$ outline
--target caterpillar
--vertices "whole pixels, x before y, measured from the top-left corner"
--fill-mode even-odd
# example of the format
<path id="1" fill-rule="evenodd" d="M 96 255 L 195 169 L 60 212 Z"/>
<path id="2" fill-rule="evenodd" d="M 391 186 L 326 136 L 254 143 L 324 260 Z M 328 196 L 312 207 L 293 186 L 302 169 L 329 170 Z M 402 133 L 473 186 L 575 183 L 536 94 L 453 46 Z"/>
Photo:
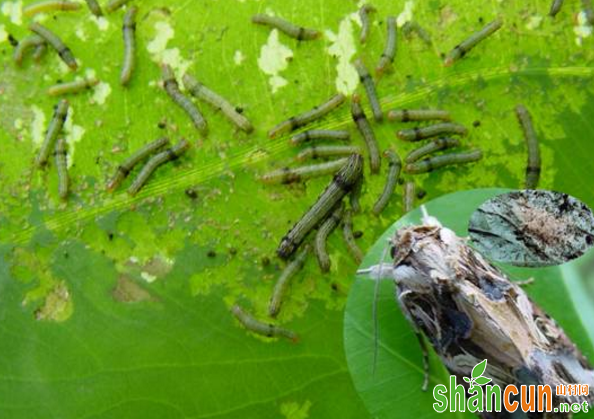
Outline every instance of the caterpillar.
<path id="1" fill-rule="evenodd" d="M 298 134 L 292 137 L 290 141 L 293 145 L 297 145 L 317 140 L 327 140 L 350 141 L 350 135 L 349 131 L 343 130 L 309 130 Z"/>
<path id="2" fill-rule="evenodd" d="M 274 139 L 280 135 L 294 130 L 321 118 L 344 103 L 346 97 L 342 94 L 336 94 L 326 102 L 304 113 L 291 118 L 278 124 L 269 131 L 268 134 L 269 138 Z"/>
<path id="3" fill-rule="evenodd" d="M 404 213 L 406 214 L 414 209 L 415 187 L 415 183 L 411 181 L 407 181 L 404 186 L 403 205 Z"/>
<path id="4" fill-rule="evenodd" d="M 38 35 L 46 41 L 50 45 L 55 49 L 59 56 L 66 65 L 72 70 L 76 70 L 78 67 L 77 63 L 71 51 L 63 42 L 60 38 L 47 28 L 36 22 L 34 22 L 29 25 L 30 30 Z"/>
<path id="5" fill-rule="evenodd" d="M 61 99 L 55 107 L 53 116 L 46 132 L 45 138 L 43 142 L 36 158 L 36 163 L 37 167 L 42 167 L 46 165 L 50 154 L 55 144 L 56 140 L 62 129 L 68 114 L 69 104 L 67 100 Z"/>
<path id="6" fill-rule="evenodd" d="M 321 146 L 312 146 L 307 148 L 303 150 L 298 154 L 296 158 L 301 161 L 308 159 L 314 159 L 323 157 L 347 156 L 355 153 L 359 153 L 361 149 L 357 146 L 333 145 L 325 145 Z"/>
<path id="7" fill-rule="evenodd" d="M 369 15 L 377 10 L 371 4 L 364 4 L 359 10 L 359 15 L 361 23 L 360 42 L 362 44 L 366 43 L 368 36 L 370 28 L 370 22 Z"/>
<path id="8" fill-rule="evenodd" d="M 395 151 L 391 150 L 386 150 L 383 154 L 386 159 L 388 159 L 389 170 L 385 185 L 382 193 L 374 205 L 372 211 L 375 216 L 378 216 L 384 209 L 387 205 L 395 189 L 400 175 L 402 164 L 401 159 Z"/>
<path id="9" fill-rule="evenodd" d="M 353 235 L 352 226 L 352 210 L 348 209 L 344 211 L 342 223 L 343 223 L 343 237 L 347 246 L 348 251 L 355 260 L 358 265 L 362 262 L 364 255 L 363 253 L 356 243 L 355 239 Z"/>
<path id="10" fill-rule="evenodd" d="M 248 133 L 253 132 L 253 127 L 249 120 L 244 116 L 236 111 L 236 107 L 232 105 L 225 99 L 210 89 L 205 86 L 190 75 L 186 73 L 182 78 L 184 85 L 190 94 L 202 100 L 217 109 L 221 110 L 224 115 L 239 128 Z"/>
<path id="11" fill-rule="evenodd" d="M 63 200 L 67 199 L 69 191 L 69 180 L 67 166 L 67 157 L 66 142 L 64 137 L 60 137 L 56 142 L 54 154 L 55 162 L 58 175 L 58 187 L 59 197 Z"/>
<path id="12" fill-rule="evenodd" d="M 499 17 L 488 24 L 483 28 L 453 48 L 446 56 L 444 63 L 445 66 L 451 66 L 454 62 L 463 57 L 473 48 L 479 43 L 502 27 L 503 22 Z"/>
<path id="13" fill-rule="evenodd" d="M 561 9 L 564 0 L 553 0 L 550 7 L 549 16 L 554 17 L 558 14 Z"/>
<path id="14" fill-rule="evenodd" d="M 413 142 L 446 134 L 455 134 L 463 136 L 467 135 L 467 130 L 462 124 L 448 122 L 446 123 L 441 123 L 430 125 L 423 127 L 418 127 L 411 129 L 407 129 L 398 131 L 397 135 L 401 140 Z"/>
<path id="15" fill-rule="evenodd" d="M 329 256 L 326 248 L 328 236 L 333 232 L 341 221 L 344 209 L 344 203 L 340 202 L 331 214 L 319 227 L 314 240 L 314 252 L 316 256 L 320 269 L 324 274 L 330 270 L 331 264 Z"/>
<path id="16" fill-rule="evenodd" d="M 46 40 L 38 35 L 34 34 L 21 40 L 15 48 L 13 55 L 13 59 L 18 66 L 20 66 L 24 57 L 26 51 L 32 48 L 37 48 L 43 45 L 47 44 Z"/>
<path id="17" fill-rule="evenodd" d="M 206 134 L 208 129 L 206 121 L 201 113 L 191 100 L 180 92 L 179 87 L 172 69 L 169 65 L 163 63 L 161 66 L 164 89 L 174 102 L 184 110 L 191 119 L 195 126 L 201 133 Z"/>
<path id="18" fill-rule="evenodd" d="M 279 314 L 284 296 L 292 278 L 302 269 L 311 250 L 311 246 L 307 244 L 285 268 L 276 283 L 269 303 L 268 310 L 269 316 L 274 318 Z"/>
<path id="19" fill-rule="evenodd" d="M 381 165 L 378 145 L 373 131 L 360 104 L 360 97 L 357 95 L 353 95 L 351 106 L 351 114 L 354 121 L 365 142 L 369 155 L 371 173 L 378 173 Z"/>
<path id="20" fill-rule="evenodd" d="M 376 90 L 375 85 L 367 69 L 361 59 L 356 59 L 353 64 L 359 76 L 360 80 L 363 85 L 371 107 L 373 115 L 375 120 L 379 122 L 383 120 L 383 113 L 378 98 Z"/>
<path id="21" fill-rule="evenodd" d="M 122 7 L 130 1 L 131 0 L 110 0 L 106 6 L 105 8 L 109 14 L 110 13 L 113 12 L 118 9 Z"/>
<path id="22" fill-rule="evenodd" d="M 251 19 L 253 23 L 272 27 L 277 29 L 291 37 L 298 40 L 313 40 L 317 39 L 321 36 L 321 32 L 317 30 L 300 27 L 281 18 L 264 14 L 256 14 Z"/>
<path id="23" fill-rule="evenodd" d="M 295 342 L 298 340 L 298 336 L 293 332 L 291 331 L 272 324 L 261 322 L 248 313 L 238 305 L 234 305 L 231 310 L 232 313 L 243 326 L 248 330 L 254 333 L 268 337 L 283 337 Z"/>
<path id="24" fill-rule="evenodd" d="M 80 4 L 64 0 L 47 0 L 45 1 L 41 1 L 27 5 L 26 7 L 23 7 L 22 12 L 24 16 L 30 17 L 36 14 L 41 13 L 56 11 L 75 11 L 80 9 Z"/>
<path id="25" fill-rule="evenodd" d="M 525 174 L 525 189 L 536 189 L 539 181 L 541 169 L 541 162 L 538 138 L 537 137 L 532 123 L 532 119 L 527 109 L 522 105 L 517 105 L 515 109 L 516 115 L 523 131 L 528 151 L 528 156 Z"/>
<path id="26" fill-rule="evenodd" d="M 455 138 L 446 137 L 442 137 L 432 141 L 418 148 L 413 150 L 409 153 L 405 159 L 406 163 L 413 163 L 418 160 L 427 155 L 438 151 L 450 148 L 458 147 L 460 144 L 459 140 Z"/>
<path id="27" fill-rule="evenodd" d="M 182 139 L 174 146 L 152 157 L 145 165 L 128 189 L 128 193 L 133 196 L 137 194 L 152 174 L 158 167 L 167 162 L 176 159 L 186 151 L 191 145 L 184 139 Z"/>
<path id="28" fill-rule="evenodd" d="M 428 46 L 432 45 L 431 35 L 422 27 L 418 23 L 414 21 L 408 21 L 402 26 L 402 30 L 405 36 L 408 38 L 412 35 L 413 32 L 416 33 L 419 38 Z"/>
<path id="29" fill-rule="evenodd" d="M 361 154 L 352 154 L 344 165 L 336 174 L 333 179 L 316 201 L 293 227 L 289 231 L 282 239 L 277 249 L 277 253 L 279 257 L 286 260 L 293 254 L 313 228 L 328 217 L 337 203 L 341 201 L 347 193 L 351 191 L 353 187 L 362 175 L 363 169 L 363 160 Z"/>
<path id="30" fill-rule="evenodd" d="M 278 169 L 263 175 L 259 179 L 265 183 L 278 183 L 285 184 L 299 182 L 308 179 L 333 174 L 342 168 L 347 162 L 349 158 L 343 158 L 323 163 L 293 168 L 286 167 L 281 169 Z"/>
<path id="31" fill-rule="evenodd" d="M 137 164 L 160 149 L 169 144 L 169 139 L 165 137 L 162 137 L 146 145 L 135 152 L 118 166 L 115 174 L 107 184 L 107 190 L 112 191 L 119 186 Z"/>
<path id="32" fill-rule="evenodd" d="M 85 79 L 69 82 L 57 84 L 48 88 L 48 94 L 51 96 L 59 96 L 78 93 L 86 89 L 90 89 L 99 83 L 99 80 L 95 78 L 85 78 Z"/>
<path id="33" fill-rule="evenodd" d="M 98 17 L 103 16 L 103 13 L 99 4 L 96 0 L 85 0 L 88 7 L 93 14 Z"/>
<path id="34" fill-rule="evenodd" d="M 467 152 L 451 153 L 431 157 L 406 165 L 404 169 L 405 173 L 414 174 L 426 173 L 445 166 L 469 163 L 478 161 L 483 157 L 481 149 L 475 149 Z"/>
<path id="35" fill-rule="evenodd" d="M 126 86 L 129 84 L 135 65 L 135 42 L 136 20 L 136 16 L 138 11 L 137 7 L 133 6 L 126 11 L 124 18 L 122 27 L 124 44 L 124 55 L 122 69 L 120 75 L 120 81 L 121 85 Z"/>
<path id="36" fill-rule="evenodd" d="M 387 39 L 385 47 L 383 52 L 376 67 L 376 73 L 379 77 L 386 72 L 392 64 L 394 60 L 396 54 L 397 42 L 397 25 L 396 18 L 390 15 L 387 19 Z"/>
<path id="37" fill-rule="evenodd" d="M 407 109 L 401 110 L 390 110 L 387 115 L 388 119 L 391 121 L 405 122 L 416 121 L 441 120 L 446 121 L 450 121 L 451 117 L 449 112 L 444 110 L 426 109 L 413 110 Z"/>

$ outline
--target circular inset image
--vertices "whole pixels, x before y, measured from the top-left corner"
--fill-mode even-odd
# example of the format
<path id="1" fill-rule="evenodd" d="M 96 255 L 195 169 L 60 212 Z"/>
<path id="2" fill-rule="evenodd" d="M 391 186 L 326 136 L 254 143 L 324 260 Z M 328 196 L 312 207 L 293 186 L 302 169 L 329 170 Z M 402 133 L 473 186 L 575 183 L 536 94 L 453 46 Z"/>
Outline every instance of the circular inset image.
<path id="1" fill-rule="evenodd" d="M 471 217 L 468 230 L 473 244 L 482 254 L 492 260 L 511 264 L 517 266 L 528 266 L 532 267 L 558 265 L 574 259 L 584 254 L 594 243 L 594 215 L 588 206 L 575 198 L 563 193 L 544 190 L 523 190 L 506 193 L 492 198 L 481 204 Z"/>
<path id="2" fill-rule="evenodd" d="M 581 357 L 574 343 L 590 361 L 594 356 L 594 334 L 587 320 L 593 313 L 593 307 L 583 305 L 583 294 L 570 263 L 562 267 L 526 268 L 507 266 L 501 275 L 510 279 L 497 280 L 492 274 L 502 272 L 466 243 L 468 219 L 480 204 L 506 191 L 497 188 L 458 192 L 430 201 L 424 206 L 428 214 L 441 224 L 443 228 L 420 227 L 424 223 L 420 209 L 414 210 L 391 226 L 378 240 L 364 259 L 361 271 L 351 289 L 345 310 L 344 343 L 348 367 L 355 386 L 373 418 L 392 419 L 415 417 L 477 417 L 471 413 L 437 413 L 434 408 L 434 387 L 438 384 L 448 385 L 452 373 L 456 368 L 464 373 L 457 377 L 457 383 L 465 385 L 461 375 L 470 374 L 472 367 L 487 358 L 489 362 L 484 376 L 501 381 L 501 371 L 520 382 L 526 378 L 547 381 L 529 359 L 569 362 L 574 373 Z M 557 339 L 551 346 L 544 341 L 532 345 L 526 337 L 540 335 L 537 331 L 551 324 L 555 325 Z M 594 373 L 584 359 L 579 379 L 592 380 Z M 427 390 L 423 391 L 425 377 L 424 354 L 426 350 L 429 362 Z M 456 246 L 456 251 L 442 247 L 430 247 L 448 241 Z M 513 281 L 534 278 L 530 285 L 521 286 Z M 455 265 L 461 254 L 466 254 L 467 264 Z M 402 285 L 396 285 L 395 276 L 408 278 Z M 464 266 L 472 271 L 448 270 L 454 266 Z M 384 280 L 376 281 L 380 263 Z M 506 357 L 518 365 L 504 367 Z M 523 344 L 527 352 L 522 355 L 516 350 Z M 424 296 L 422 289 L 427 286 L 430 290 Z M 516 308 L 508 305 L 518 302 Z"/>

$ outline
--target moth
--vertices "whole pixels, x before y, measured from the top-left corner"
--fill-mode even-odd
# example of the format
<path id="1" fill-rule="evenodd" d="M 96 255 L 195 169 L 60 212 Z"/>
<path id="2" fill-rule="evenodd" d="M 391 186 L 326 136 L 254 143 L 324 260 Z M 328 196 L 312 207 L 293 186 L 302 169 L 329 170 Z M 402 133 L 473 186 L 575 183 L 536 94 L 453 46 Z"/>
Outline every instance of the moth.
<path id="1" fill-rule="evenodd" d="M 496 196 L 482 203 L 471 216 L 468 229 L 471 241 L 478 250 L 492 260 L 511 264 L 517 266 L 529 266 L 533 267 L 559 265 L 583 255 L 594 245 L 594 215 L 587 205 L 575 198 L 563 193 L 544 190 L 520 190 Z"/>
<path id="2" fill-rule="evenodd" d="M 392 263 L 384 263 L 359 271 L 377 278 L 391 278 L 396 286 L 396 302 L 413 328 L 423 349 L 426 338 L 451 374 L 457 376 L 457 383 L 463 383 L 463 377 L 470 376 L 473 366 L 488 358 L 487 373 L 497 385 L 547 384 L 555 389 L 557 385 L 582 384 L 594 385 L 594 370 L 576 346 L 554 320 L 532 301 L 521 287 L 469 246 L 451 230 L 442 226 L 436 219 L 425 214 L 423 225 L 401 227 L 390 241 L 389 247 Z M 553 397 L 553 407 L 560 402 L 574 402 L 593 401 L 591 396 Z M 424 350 L 425 379 L 424 388 L 428 385 L 428 356 Z M 530 417 L 545 417 L 543 413 L 533 413 Z M 495 417 L 507 417 L 504 412 Z M 483 418 L 490 417 L 485 412 Z"/>

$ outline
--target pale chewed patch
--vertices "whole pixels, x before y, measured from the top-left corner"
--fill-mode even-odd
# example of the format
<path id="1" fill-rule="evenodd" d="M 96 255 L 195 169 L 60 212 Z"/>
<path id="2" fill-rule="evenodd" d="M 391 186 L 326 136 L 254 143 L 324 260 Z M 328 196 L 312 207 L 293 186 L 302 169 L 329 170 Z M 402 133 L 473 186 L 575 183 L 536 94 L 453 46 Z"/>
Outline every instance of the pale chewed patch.
<path id="1" fill-rule="evenodd" d="M 519 266 L 533 267 L 558 265 L 574 259 L 584 254 L 594 243 L 594 216 L 590 208 L 580 201 L 564 193 L 541 190 L 523 190 L 500 195 L 485 202 L 472 214 L 469 225 L 469 232 L 472 243 L 482 254 L 493 260 Z"/>

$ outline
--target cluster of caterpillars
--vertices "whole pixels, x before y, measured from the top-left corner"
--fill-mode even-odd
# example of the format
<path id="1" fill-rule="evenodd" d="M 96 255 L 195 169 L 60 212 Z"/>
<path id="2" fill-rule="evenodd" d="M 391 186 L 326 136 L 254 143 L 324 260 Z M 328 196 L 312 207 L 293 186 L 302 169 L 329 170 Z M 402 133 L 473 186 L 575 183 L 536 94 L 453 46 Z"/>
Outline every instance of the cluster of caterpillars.
<path id="1" fill-rule="evenodd" d="M 352 120 L 363 141 L 363 147 L 350 144 L 352 134 L 346 129 L 330 130 L 307 128 L 308 125 L 326 116 L 348 100 L 344 95 L 338 94 L 310 110 L 281 122 L 268 131 L 270 139 L 288 135 L 292 146 L 306 146 L 296 156 L 297 161 L 321 158 L 324 162 L 295 167 L 284 167 L 261 175 L 260 180 L 265 183 L 289 184 L 323 176 L 333 176 L 328 185 L 313 204 L 282 239 L 277 249 L 277 255 L 288 263 L 279 277 L 271 295 L 268 310 L 269 317 L 276 318 L 281 310 L 283 298 L 290 286 L 290 281 L 305 264 L 308 255 L 313 251 L 323 274 L 330 271 L 331 263 L 326 246 L 328 237 L 338 226 L 342 226 L 344 241 L 349 252 L 357 263 L 361 262 L 364 254 L 356 244 L 352 228 L 352 216 L 362 211 L 358 201 L 364 180 L 363 151 L 368 155 L 370 175 L 380 174 L 382 159 L 388 163 L 384 189 L 371 209 L 372 214 L 379 216 L 388 204 L 398 184 L 403 183 L 403 208 L 405 213 L 413 209 L 415 195 L 423 196 L 424 191 L 417 192 L 412 178 L 401 179 L 401 174 L 412 175 L 431 172 L 447 166 L 476 162 L 482 159 L 483 153 L 478 147 L 456 152 L 440 152 L 462 146 L 460 139 L 468 134 L 467 127 L 453 121 L 449 111 L 438 109 L 395 109 L 387 112 L 386 119 L 391 122 L 425 124 L 414 128 L 397 130 L 397 139 L 408 142 L 430 140 L 412 151 L 402 160 L 393 147 L 380 152 L 372 124 L 381 123 L 385 118 L 373 78 L 361 58 L 356 58 L 353 62 L 369 104 L 374 119 L 368 119 L 363 109 L 361 95 L 355 94 L 351 99 L 351 112 Z M 499 17 L 456 46 L 445 56 L 444 65 L 449 66 L 463 57 L 480 42 L 502 27 L 503 21 Z M 387 17 L 387 43 L 375 69 L 377 79 L 392 69 L 397 49 L 398 30 L 395 17 Z M 527 187 L 536 187 L 534 171 L 541 170 L 535 159 L 536 138 L 522 111 L 517 111 L 525 133 L 530 155 L 527 172 Z M 359 9 L 362 26 L 360 41 L 366 43 L 370 32 L 370 14 L 377 11 L 373 6 L 366 4 Z M 427 44 L 432 44 L 427 32 L 415 22 L 408 22 L 402 30 L 409 35 L 415 33 Z M 282 31 L 302 40 L 303 33 L 320 33 L 313 30 L 299 30 L 293 25 L 291 30 Z M 259 15 L 253 20 L 263 24 L 267 20 Z M 349 197 L 350 209 L 343 201 Z M 279 18 L 273 18 L 275 24 L 280 24 Z M 291 132 L 302 129 L 297 135 Z M 316 35 L 307 39 L 317 39 Z"/>
<path id="2" fill-rule="evenodd" d="M 321 176 L 333 176 L 327 187 L 312 206 L 282 239 L 277 251 L 279 258 L 289 261 L 274 288 L 269 307 L 269 316 L 277 317 L 292 277 L 304 266 L 307 256 L 314 250 L 321 272 L 330 272 L 331 265 L 326 246 L 327 238 L 338 226 L 342 226 L 344 240 L 350 254 L 359 263 L 364 255 L 356 243 L 352 227 L 354 215 L 362 211 L 359 200 L 364 180 L 364 152 L 369 160 L 370 175 L 380 174 L 383 159 L 387 164 L 385 187 L 370 211 L 378 217 L 388 204 L 399 183 L 403 184 L 403 207 L 406 213 L 414 207 L 415 185 L 413 179 L 400 179 L 402 173 L 409 175 L 429 172 L 450 165 L 474 162 L 483 158 L 479 149 L 441 154 L 434 153 L 460 146 L 459 138 L 468 134 L 465 126 L 452 122 L 449 111 L 434 109 L 400 109 L 387 112 L 386 120 L 400 123 L 438 121 L 432 124 L 397 131 L 397 137 L 404 141 L 431 140 L 407 155 L 403 162 L 395 148 L 380 151 L 372 124 L 384 122 L 384 114 L 374 78 L 361 58 L 356 58 L 352 63 L 358 75 L 373 117 L 368 119 L 363 108 L 361 95 L 355 93 L 350 101 L 352 121 L 363 141 L 363 147 L 350 144 L 351 134 L 349 130 L 306 129 L 293 133 L 328 115 L 348 100 L 343 94 L 337 94 L 315 108 L 281 122 L 268 132 L 270 139 L 290 134 L 290 144 L 297 146 L 306 145 L 295 157 L 299 161 L 331 158 L 320 163 L 290 168 L 286 167 L 263 175 L 259 178 L 266 183 L 294 183 Z M 208 131 L 208 124 L 197 105 L 192 101 L 191 96 L 220 111 L 240 130 L 250 133 L 255 129 L 242 111 L 188 73 L 180 77 L 187 94 L 182 92 L 173 69 L 167 63 L 161 63 L 163 90 L 188 116 L 198 131 L 205 136 Z M 138 149 L 118 165 L 115 173 L 107 184 L 107 190 L 114 192 L 140 163 L 144 164 L 128 188 L 129 195 L 136 195 L 158 167 L 181 156 L 191 147 L 184 138 L 171 147 L 168 138 L 159 138 Z M 33 34 L 17 43 L 14 53 L 14 62 L 21 66 L 27 51 L 32 50 L 34 59 L 39 60 L 50 46 L 71 70 L 76 71 L 79 67 L 73 52 L 55 32 L 34 21 L 28 26 Z M 68 108 L 68 101 L 62 100 L 58 104 L 37 159 L 37 166 L 44 167 L 53 149 L 59 177 L 59 196 L 64 199 L 68 196 L 68 177 L 66 159 L 66 142 L 60 136 Z M 130 84 L 135 70 L 137 6 L 128 6 L 123 17 L 122 28 L 124 55 L 121 66 L 120 83 L 125 87 Z M 299 41 L 314 41 L 321 38 L 321 31 L 296 25 L 276 16 L 259 14 L 252 17 L 252 23 L 273 28 Z M 537 140 L 527 110 L 520 106 L 516 111 L 525 133 L 529 152 L 526 187 L 536 187 L 540 165 Z M 377 80 L 391 71 L 396 57 L 399 33 L 395 16 L 386 16 L 386 44 L 374 67 Z M 502 20 L 497 18 L 456 46 L 445 56 L 444 65 L 449 66 L 466 55 L 478 44 L 503 26 Z M 24 16 L 33 16 L 37 13 L 80 10 L 80 4 L 63 0 L 47 0 L 28 5 L 24 10 Z M 98 84 L 98 78 L 88 77 L 58 84 L 47 89 L 50 95 L 59 96 L 81 92 Z M 364 44 L 369 40 L 372 16 L 378 11 L 372 5 L 366 4 L 359 9 L 361 24 L 360 43 Z M 416 22 L 407 22 L 401 29 L 406 37 L 415 35 L 428 45 L 432 43 L 430 34 Z M 104 9 L 106 13 L 112 13 L 127 4 L 130 0 L 110 0 Z M 259 330 L 271 335 L 294 336 L 275 326 L 263 325 Z M 90 11 L 96 16 L 103 16 L 104 12 L 97 0 L 85 0 Z M 254 319 L 244 321 L 250 314 L 239 308 L 232 311 L 247 326 L 258 322 Z M 315 237 L 308 244 L 307 239 L 315 229 Z M 556 1 L 557 12 L 561 2 Z M 344 201 L 348 197 L 349 207 Z"/>
<path id="3" fill-rule="evenodd" d="M 170 141 L 165 138 L 160 138 L 142 147 L 117 166 L 116 172 L 107 184 L 107 191 L 114 191 L 140 162 L 147 161 L 127 190 L 131 196 L 137 194 L 152 174 L 159 166 L 180 156 L 190 147 L 190 143 L 184 139 L 170 148 L 164 148 Z M 32 49 L 34 61 L 39 61 L 49 47 L 53 48 L 63 62 L 73 71 L 80 69 L 74 54 L 57 33 L 37 22 L 31 22 L 28 27 L 33 34 L 16 43 L 13 58 L 17 66 L 22 66 L 26 52 Z M 66 168 L 66 142 L 56 138 L 66 117 L 68 103 L 64 100 L 55 106 L 57 110 L 48 128 L 46 138 L 39 154 L 37 165 L 44 168 L 50 148 L 55 145 L 61 150 L 57 155 L 56 162 L 60 176 L 60 197 L 64 199 L 68 196 L 68 180 Z M 221 96 L 201 83 L 187 72 L 182 78 L 186 91 L 198 99 L 221 111 L 237 128 L 248 133 L 253 132 L 253 127 L 248 119 L 234 106 Z M 136 19 L 139 9 L 135 6 L 128 6 L 124 15 L 122 25 L 124 52 L 120 75 L 120 84 L 125 87 L 129 85 L 132 79 L 136 65 Z M 161 64 L 163 88 L 173 101 L 186 112 L 197 129 L 203 134 L 207 134 L 207 123 L 199 109 L 190 98 L 181 92 L 172 68 L 166 64 Z M 81 4 L 63 0 L 44 0 L 26 6 L 23 10 L 24 16 L 31 17 L 40 13 L 77 11 L 81 9 Z M 76 94 L 96 86 L 100 80 L 92 76 L 59 83 L 48 88 L 48 95 L 53 96 L 60 96 Z M 112 13 L 126 5 L 130 0 L 111 0 L 105 6 L 105 12 Z M 98 17 L 105 15 L 97 0 L 87 0 L 87 5 L 91 13 Z"/>

